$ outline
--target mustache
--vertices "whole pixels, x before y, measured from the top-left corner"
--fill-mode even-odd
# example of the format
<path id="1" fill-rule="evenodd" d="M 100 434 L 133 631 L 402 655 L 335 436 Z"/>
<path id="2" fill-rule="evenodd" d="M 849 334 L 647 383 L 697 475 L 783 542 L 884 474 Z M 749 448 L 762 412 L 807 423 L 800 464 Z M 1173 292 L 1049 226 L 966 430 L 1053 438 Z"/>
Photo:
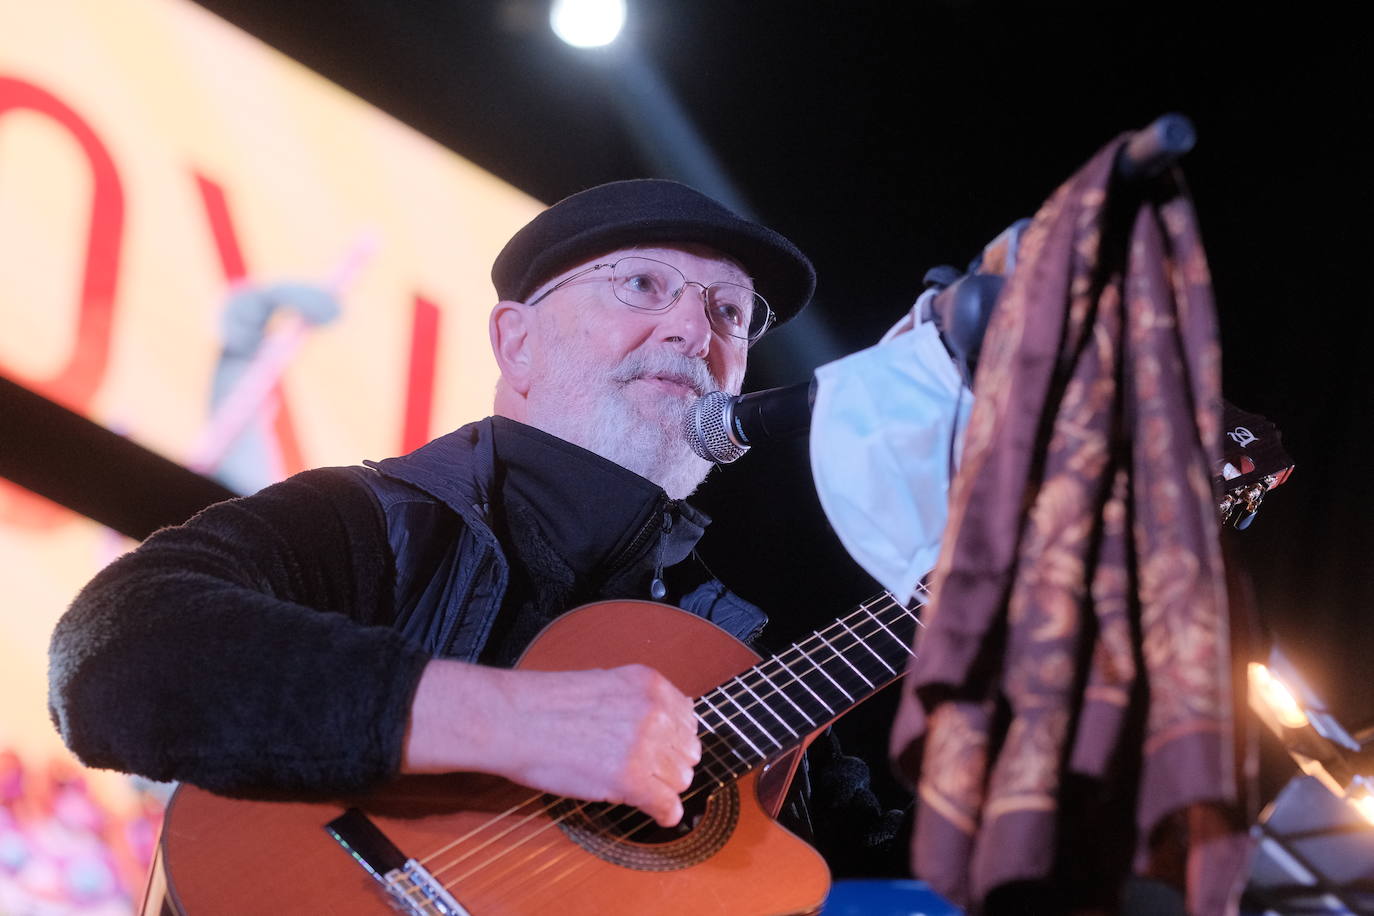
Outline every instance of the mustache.
<path id="1" fill-rule="evenodd" d="M 621 361 L 613 376 L 616 381 L 623 384 L 638 378 L 664 378 L 690 387 L 700 396 L 719 390 L 723 387 L 712 375 L 704 360 L 691 358 L 671 351 L 637 351 L 629 354 Z"/>

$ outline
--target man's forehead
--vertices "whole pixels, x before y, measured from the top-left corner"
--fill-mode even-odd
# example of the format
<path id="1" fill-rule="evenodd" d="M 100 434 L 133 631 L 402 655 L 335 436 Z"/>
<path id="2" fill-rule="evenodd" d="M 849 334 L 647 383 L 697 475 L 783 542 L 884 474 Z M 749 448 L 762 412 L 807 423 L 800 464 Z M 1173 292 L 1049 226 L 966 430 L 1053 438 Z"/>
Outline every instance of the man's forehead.
<path id="1" fill-rule="evenodd" d="M 718 281 L 726 281 L 753 286 L 753 280 L 743 265 L 727 255 L 707 245 L 698 243 L 651 243 L 620 248 L 601 257 L 591 259 L 587 263 L 603 263 L 630 256 L 639 256 L 662 260 L 682 269 L 689 279 L 707 283 Z M 705 272 L 705 276 L 696 275 Z"/>

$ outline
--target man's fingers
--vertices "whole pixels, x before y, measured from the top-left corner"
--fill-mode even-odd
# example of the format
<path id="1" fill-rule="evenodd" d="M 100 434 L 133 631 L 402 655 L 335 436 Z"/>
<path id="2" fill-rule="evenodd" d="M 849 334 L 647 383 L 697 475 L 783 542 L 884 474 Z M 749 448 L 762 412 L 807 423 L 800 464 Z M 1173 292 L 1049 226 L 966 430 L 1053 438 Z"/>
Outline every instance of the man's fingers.
<path id="1" fill-rule="evenodd" d="M 654 793 L 654 797 L 639 807 L 651 816 L 660 826 L 669 827 L 677 825 L 682 819 L 684 812 L 679 794 L 681 790 L 674 789 L 671 783 L 655 773 L 655 778 L 659 784 L 659 790 Z"/>
<path id="2" fill-rule="evenodd" d="M 694 776 L 694 771 L 691 765 L 683 764 L 678 767 L 675 782 L 670 782 L 678 793 L 684 792 L 691 786 Z"/>
<path id="3" fill-rule="evenodd" d="M 696 734 L 697 720 L 695 709 L 695 701 L 684 694 L 669 680 L 653 671 L 654 678 L 652 684 L 653 693 L 664 710 L 688 732 Z"/>
<path id="4" fill-rule="evenodd" d="M 699 762 L 701 755 L 701 744 L 697 732 L 697 720 L 694 713 L 680 724 L 680 737 L 677 745 L 692 758 L 693 763 Z"/>
<path id="5" fill-rule="evenodd" d="M 667 828 L 674 827 L 682 821 L 684 813 L 681 801 L 674 797 L 671 803 L 664 807 L 660 813 L 651 815 L 660 826 Z"/>
<path id="6" fill-rule="evenodd" d="M 699 763 L 702 758 L 702 746 L 698 737 L 693 733 L 687 737 L 685 741 L 679 748 L 693 766 Z"/>
<path id="7" fill-rule="evenodd" d="M 668 709 L 658 712 L 653 715 L 647 734 L 647 740 L 652 743 L 661 743 L 676 750 L 683 755 L 689 764 L 694 765 L 700 761 L 702 752 L 701 743 L 697 733 L 697 718 L 690 708 L 690 701 L 685 701 L 688 705 L 688 714 L 674 716 Z"/>
<path id="8" fill-rule="evenodd" d="M 530 672 L 520 684 L 531 694 L 524 706 L 544 729 L 545 739 L 527 744 L 536 751 L 509 778 L 555 794 L 630 805 L 639 808 L 665 827 L 679 823 L 683 815 L 680 794 L 690 788 L 703 753 L 694 702 L 660 673 L 640 664 L 612 669 L 562 673 Z M 551 711 L 545 697 L 557 697 L 557 709 Z M 570 723 L 585 722 L 585 728 L 572 732 Z M 554 759 L 547 759 L 552 748 Z"/>
<path id="9" fill-rule="evenodd" d="M 665 746 L 671 747 L 682 755 L 690 764 L 694 765 L 700 761 L 702 752 L 701 743 L 697 735 L 695 725 L 695 717 L 690 723 L 680 720 L 665 720 L 664 725 L 664 730 L 661 734 L 661 740 Z"/>
<path id="10" fill-rule="evenodd" d="M 651 767 L 646 767 L 643 780 L 634 786 L 627 786 L 624 802 L 641 809 L 662 826 L 671 827 L 680 822 L 683 816 L 683 809 L 680 796 L 691 786 L 694 776 L 693 768 L 675 749 L 670 749 L 661 754 Z"/>

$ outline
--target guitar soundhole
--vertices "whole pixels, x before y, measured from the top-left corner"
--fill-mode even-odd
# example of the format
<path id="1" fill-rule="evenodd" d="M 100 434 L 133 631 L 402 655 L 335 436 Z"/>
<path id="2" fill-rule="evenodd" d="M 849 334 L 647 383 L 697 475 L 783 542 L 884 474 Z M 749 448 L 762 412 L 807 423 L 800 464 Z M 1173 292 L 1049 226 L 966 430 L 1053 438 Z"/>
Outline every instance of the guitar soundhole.
<path id="1" fill-rule="evenodd" d="M 704 861 L 724 846 L 738 821 L 739 799 L 737 787 L 732 782 L 710 793 L 690 790 L 684 798 L 684 819 L 677 827 L 663 828 L 637 809 L 626 806 L 561 800 L 554 809 L 555 820 L 566 835 L 584 849 L 611 863 L 638 870 L 667 871 L 686 868 Z"/>

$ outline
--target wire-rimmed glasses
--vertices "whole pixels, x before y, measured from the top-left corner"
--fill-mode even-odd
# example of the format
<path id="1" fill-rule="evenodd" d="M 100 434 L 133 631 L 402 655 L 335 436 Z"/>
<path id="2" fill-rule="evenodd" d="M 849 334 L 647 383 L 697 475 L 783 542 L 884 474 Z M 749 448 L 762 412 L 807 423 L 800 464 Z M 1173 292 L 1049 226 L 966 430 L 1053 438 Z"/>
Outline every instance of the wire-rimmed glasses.
<path id="1" fill-rule="evenodd" d="M 672 265 L 655 259 L 637 256 L 627 256 L 611 262 L 592 265 L 562 280 L 527 304 L 533 306 L 562 287 L 592 272 L 609 268 L 611 285 L 617 299 L 635 309 L 652 312 L 662 311 L 673 307 L 689 283 L 702 288 L 706 315 L 715 334 L 744 340 L 752 344 L 764 334 L 774 321 L 774 314 L 765 299 L 748 287 L 720 280 L 707 285 L 688 280 L 680 270 Z"/>

